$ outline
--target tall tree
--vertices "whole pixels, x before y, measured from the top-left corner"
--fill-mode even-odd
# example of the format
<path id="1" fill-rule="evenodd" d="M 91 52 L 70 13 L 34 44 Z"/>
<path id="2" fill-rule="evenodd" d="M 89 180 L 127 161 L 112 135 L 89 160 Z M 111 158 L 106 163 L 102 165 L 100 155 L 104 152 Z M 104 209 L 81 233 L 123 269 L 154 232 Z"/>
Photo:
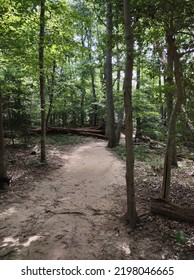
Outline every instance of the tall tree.
<path id="1" fill-rule="evenodd" d="M 40 13 L 40 24 L 39 43 L 39 73 L 40 87 L 40 91 L 41 111 L 41 161 L 43 164 L 46 160 L 46 122 L 45 103 L 45 71 L 44 62 L 45 42 L 45 14 L 46 6 L 45 8 L 46 0 L 41 0 Z"/>
<path id="2" fill-rule="evenodd" d="M 86 28 L 86 32 L 87 40 L 88 50 L 89 60 L 91 64 L 89 68 L 90 73 L 91 77 L 91 84 L 93 100 L 94 105 L 93 108 L 93 118 L 92 123 L 95 127 L 97 124 L 97 97 L 96 93 L 95 78 L 95 70 L 92 64 L 92 48 L 91 44 L 92 38 L 91 30 L 90 30 Z"/>
<path id="3" fill-rule="evenodd" d="M 118 100 L 118 109 L 116 110 L 117 112 L 117 121 L 115 133 L 116 133 L 116 143 L 119 144 L 120 139 L 121 135 L 121 131 L 123 123 L 124 111 L 123 100 L 123 96 L 121 96 L 121 72 L 122 68 L 121 67 L 122 63 L 121 58 L 122 51 L 119 46 L 122 39 L 119 33 L 119 20 L 117 17 L 116 22 L 116 37 L 115 35 L 116 41 L 116 63 L 117 67 L 116 72 L 116 93 Z"/>
<path id="4" fill-rule="evenodd" d="M 126 52 L 125 77 L 124 78 L 124 95 L 125 117 L 125 129 L 126 151 L 126 175 L 127 197 L 127 218 L 132 229 L 136 227 L 137 220 L 136 201 L 135 197 L 134 174 L 134 161 L 133 138 L 133 130 L 132 107 L 132 86 L 133 66 L 134 56 L 133 58 L 134 43 L 132 22 L 131 5 L 131 0 L 124 0 L 124 26 L 125 30 Z"/>
<path id="5" fill-rule="evenodd" d="M 166 94 L 166 99 L 167 117 L 167 129 L 169 129 L 170 119 L 173 109 L 174 90 L 174 85 L 175 87 L 173 73 L 174 68 L 173 57 L 173 50 L 171 46 L 171 41 L 170 43 L 169 38 L 167 35 L 166 39 L 167 43 L 167 74 L 166 81 L 168 89 L 167 93 Z M 172 158 L 172 166 L 178 167 L 177 156 L 176 140 L 175 138 L 174 142 Z"/>
<path id="6" fill-rule="evenodd" d="M 112 148 L 116 146 L 115 124 L 114 108 L 113 91 L 112 67 L 112 57 L 113 41 L 112 43 L 113 37 L 113 25 L 112 18 L 113 16 L 112 5 L 111 1 L 108 0 L 107 4 L 106 5 L 106 34 L 107 38 L 106 55 L 106 85 L 107 105 L 107 119 L 106 128 L 108 139 L 108 147 Z"/>
<path id="7" fill-rule="evenodd" d="M 137 91 L 140 90 L 141 83 L 140 82 L 141 78 L 141 74 L 140 55 L 141 49 L 138 49 L 137 59 L 136 76 L 136 89 Z M 136 132 L 135 139 L 140 138 L 141 140 L 142 134 L 142 120 L 140 116 L 137 116 L 136 121 Z"/>
<path id="8" fill-rule="evenodd" d="M 54 91 L 55 82 L 56 66 L 57 66 L 56 64 L 56 60 L 54 60 L 53 63 L 53 67 L 51 77 L 51 79 L 50 84 L 48 80 L 49 86 L 49 107 L 46 120 L 46 127 L 48 127 L 52 111 L 53 107 Z"/>
<path id="9" fill-rule="evenodd" d="M 4 187 L 5 180 L 7 176 L 6 168 L 5 166 L 4 149 L 4 141 L 3 124 L 3 118 L 2 101 L 2 94 L 0 90 L 0 189 Z"/>
<path id="10" fill-rule="evenodd" d="M 167 141 L 165 154 L 164 167 L 163 179 L 162 190 L 162 196 L 165 200 L 169 198 L 171 178 L 171 166 L 173 159 L 173 151 L 175 146 L 176 138 L 177 119 L 181 111 L 181 107 L 185 99 L 184 80 L 183 76 L 180 50 L 178 48 L 179 44 L 178 35 L 179 32 L 184 32 L 185 29 L 189 29 L 193 24 L 193 16 L 191 11 L 194 6 L 193 1 L 182 1 L 176 0 L 176 1 L 161 3 L 160 11 L 164 12 L 164 7 L 167 11 L 163 17 L 163 22 L 166 38 L 167 46 L 168 44 L 169 55 L 174 67 L 175 92 L 176 96 L 172 112 L 170 116 L 168 131 Z M 187 49 L 186 53 L 192 51 Z"/>
<path id="11" fill-rule="evenodd" d="M 183 104 L 184 98 L 184 91 L 181 67 L 180 56 L 177 50 L 175 38 L 173 33 L 169 32 L 171 33 L 167 33 L 168 39 L 167 38 L 168 44 L 169 44 L 172 51 L 172 58 L 174 62 L 175 81 L 176 85 L 176 99 L 174 107 L 170 117 L 170 121 L 169 124 L 167 141 L 166 148 L 164 166 L 163 180 L 162 189 L 162 196 L 164 199 L 168 199 L 170 190 L 171 174 L 171 167 L 173 155 L 173 151 L 174 145 L 176 138 L 176 126 L 178 114 L 181 110 L 181 105 Z"/>

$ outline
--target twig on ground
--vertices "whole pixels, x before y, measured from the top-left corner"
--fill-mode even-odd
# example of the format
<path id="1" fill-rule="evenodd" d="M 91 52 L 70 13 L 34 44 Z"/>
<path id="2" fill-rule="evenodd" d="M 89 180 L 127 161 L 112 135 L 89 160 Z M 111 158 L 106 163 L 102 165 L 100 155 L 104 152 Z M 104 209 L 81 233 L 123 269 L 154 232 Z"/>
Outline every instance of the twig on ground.
<path id="1" fill-rule="evenodd" d="M 85 213 L 80 212 L 76 211 L 70 211 L 58 212 L 54 212 L 48 209 L 45 209 L 45 213 L 50 213 L 58 215 L 60 214 L 75 215 L 84 215 L 85 217 Z"/>
<path id="2" fill-rule="evenodd" d="M 7 226 L 3 226 L 5 227 L 1 227 L 0 230 L 7 228 Z"/>

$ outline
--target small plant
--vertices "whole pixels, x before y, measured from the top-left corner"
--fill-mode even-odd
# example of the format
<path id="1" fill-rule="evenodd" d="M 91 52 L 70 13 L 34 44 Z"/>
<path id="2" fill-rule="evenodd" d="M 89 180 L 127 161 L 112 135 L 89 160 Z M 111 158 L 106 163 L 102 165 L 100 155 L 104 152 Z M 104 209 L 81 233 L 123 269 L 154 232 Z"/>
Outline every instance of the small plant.
<path id="1" fill-rule="evenodd" d="M 117 154 L 120 159 L 125 160 L 126 158 L 126 149 L 124 144 L 120 144 L 118 145 L 114 148 L 112 150 Z"/>
<path id="2" fill-rule="evenodd" d="M 180 244 L 185 244 L 186 242 L 186 238 L 187 240 L 186 235 L 183 231 L 179 231 L 178 233 L 177 231 L 175 238 L 176 238 L 176 242 Z"/>
<path id="3" fill-rule="evenodd" d="M 149 152 L 150 152 L 148 146 L 144 144 L 142 144 L 140 145 L 134 146 L 134 149 L 135 159 L 139 161 L 146 161 L 150 159 Z"/>

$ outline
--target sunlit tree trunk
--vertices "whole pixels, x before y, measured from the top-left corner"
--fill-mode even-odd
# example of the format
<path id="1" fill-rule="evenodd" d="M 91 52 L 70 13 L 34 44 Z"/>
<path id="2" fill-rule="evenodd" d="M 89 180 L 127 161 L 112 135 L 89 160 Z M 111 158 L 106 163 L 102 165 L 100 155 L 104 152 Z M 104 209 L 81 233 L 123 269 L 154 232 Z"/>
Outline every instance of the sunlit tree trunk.
<path id="1" fill-rule="evenodd" d="M 41 111 L 41 159 L 40 159 L 42 163 L 46 162 L 46 136 L 46 124 L 45 105 L 45 76 L 44 61 L 45 41 L 45 6 L 46 0 L 41 0 L 40 20 L 40 24 L 39 43 L 39 68 L 40 74 L 39 78 L 40 82 L 40 91 Z"/>
<path id="2" fill-rule="evenodd" d="M 82 92 L 80 104 L 80 111 L 81 109 L 80 116 L 80 122 L 81 126 L 84 126 L 85 122 L 85 117 L 84 104 L 86 92 L 84 85 L 85 83 L 85 81 L 82 77 L 83 81 L 82 79 L 81 93 Z"/>
<path id="3" fill-rule="evenodd" d="M 127 218 L 132 229 L 136 227 L 137 220 L 136 203 L 135 195 L 134 178 L 134 162 L 133 139 L 133 131 L 132 108 L 132 86 L 133 64 L 133 50 L 134 44 L 132 24 L 131 6 L 130 0 L 124 0 L 124 24 L 125 30 L 126 52 L 125 77 L 124 80 L 124 95 L 125 117 L 125 127 L 126 131 L 125 135 L 126 143 L 126 174 L 127 196 Z"/>
<path id="4" fill-rule="evenodd" d="M 92 125 L 96 126 L 97 124 L 97 110 L 98 110 L 97 106 L 96 102 L 97 103 L 96 87 L 95 84 L 95 70 L 92 64 L 92 45 L 91 47 L 92 36 L 91 31 L 87 29 L 86 32 L 88 47 L 89 60 L 91 64 L 90 68 L 91 84 L 93 100 L 93 110 Z"/>
<path id="5" fill-rule="evenodd" d="M 120 57 L 119 40 L 119 34 L 117 34 L 116 45 L 116 49 L 117 55 L 116 53 L 117 61 L 117 85 L 116 90 L 117 94 L 119 97 L 119 105 L 121 105 L 121 101 L 123 104 L 123 98 L 120 97 L 120 92 L 121 74 Z M 120 140 L 122 126 L 123 124 L 124 110 L 123 106 L 119 106 L 121 107 L 117 109 L 117 123 L 115 132 L 116 134 L 116 143 L 118 144 Z M 118 24 L 117 22 L 117 33 L 119 33 L 119 29 Z"/>
<path id="6" fill-rule="evenodd" d="M 116 143 L 118 144 L 120 141 L 121 133 L 122 125 L 123 125 L 124 109 L 122 107 L 117 110 L 117 124 L 115 132 L 116 134 Z M 117 93 L 121 92 L 120 91 L 120 82 L 121 72 L 119 68 L 117 71 Z"/>
<path id="7" fill-rule="evenodd" d="M 112 70 L 112 33 L 113 29 L 112 18 L 113 14 L 112 13 L 112 3 L 108 0 L 106 7 L 106 32 L 107 36 L 106 57 L 106 85 L 107 105 L 107 115 L 106 132 L 109 140 L 108 141 L 108 147 L 113 148 L 116 144 L 115 125 L 114 108 L 113 91 Z"/>
<path id="8" fill-rule="evenodd" d="M 176 99 L 170 118 L 169 124 L 167 141 L 166 148 L 164 166 L 163 180 L 162 189 L 162 198 L 167 199 L 168 199 L 170 191 L 171 175 L 171 167 L 173 155 L 173 151 L 174 145 L 176 138 L 176 127 L 177 119 L 178 115 L 181 110 L 181 105 L 183 104 L 184 96 L 183 79 L 182 77 L 181 64 L 178 52 L 176 47 L 175 40 L 173 33 L 168 32 L 170 33 L 167 33 L 167 41 L 172 51 L 172 55 L 174 64 L 174 70 L 176 89 Z"/>
<path id="9" fill-rule="evenodd" d="M 137 59 L 137 64 L 136 77 L 137 75 L 136 82 L 136 90 L 140 90 L 140 81 L 141 75 L 140 60 L 140 54 L 139 52 Z M 135 139 L 142 138 L 142 119 L 139 115 L 136 119 L 136 132 Z"/>

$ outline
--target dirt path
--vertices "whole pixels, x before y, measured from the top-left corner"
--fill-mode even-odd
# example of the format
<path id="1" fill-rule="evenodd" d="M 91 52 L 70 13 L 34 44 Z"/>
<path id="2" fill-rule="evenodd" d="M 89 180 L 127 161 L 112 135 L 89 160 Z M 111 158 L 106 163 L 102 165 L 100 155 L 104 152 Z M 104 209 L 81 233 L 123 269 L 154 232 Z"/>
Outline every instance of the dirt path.
<path id="1" fill-rule="evenodd" d="M 193 249 L 194 243 L 193 225 L 185 223 L 179 223 L 157 216 L 148 215 L 141 218 L 141 222 L 134 232 L 129 232 L 129 227 L 122 217 L 126 210 L 125 164 L 115 157 L 106 147 L 106 142 L 98 140 L 89 142 L 69 148 L 62 152 L 53 146 L 48 146 L 50 162 L 49 166 L 37 169 L 38 168 L 29 161 L 37 159 L 29 156 L 30 151 L 20 151 L 24 162 L 23 169 L 19 166 L 15 170 L 13 189 L 7 193 L 0 193 L 0 259 L 54 259 L 106 259 L 170 259 L 185 258 L 194 259 Z M 150 197 L 159 197 L 162 177 L 153 173 L 149 165 L 136 161 L 135 168 L 135 178 L 137 209 L 139 215 L 149 211 L 150 206 Z M 172 189 L 172 198 L 176 198 L 176 202 L 182 205 L 193 205 L 194 189 L 190 187 L 189 175 L 193 169 L 191 162 L 183 168 L 174 171 L 174 181 Z M 186 244 L 180 244 L 176 242 L 176 234 L 182 232 L 186 233 Z M 182 184 L 183 177 L 187 184 Z"/>
<path id="2" fill-rule="evenodd" d="M 11 259 L 119 259 L 126 258 L 130 253 L 128 246 L 128 238 L 127 230 L 120 218 L 124 210 L 119 203 L 120 196 L 124 191 L 124 164 L 114 157 L 106 148 L 106 143 L 102 141 L 91 142 L 74 147 L 70 152 L 62 154 L 62 166 L 58 169 L 52 172 L 43 179 L 38 179 L 29 185 L 29 189 L 22 194 L 22 197 L 13 193 L 10 200 L 9 207 L 2 204 L 0 208 L 0 259 Z M 122 230 L 122 237 L 120 233 Z"/>

